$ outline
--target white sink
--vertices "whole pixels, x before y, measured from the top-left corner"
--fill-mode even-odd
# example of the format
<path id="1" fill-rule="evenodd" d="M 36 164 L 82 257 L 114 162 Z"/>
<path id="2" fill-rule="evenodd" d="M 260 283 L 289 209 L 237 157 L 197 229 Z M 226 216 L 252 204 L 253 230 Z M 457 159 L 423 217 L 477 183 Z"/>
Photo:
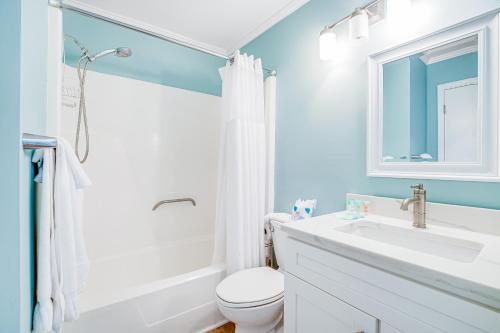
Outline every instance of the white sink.
<path id="1" fill-rule="evenodd" d="M 335 230 L 392 245 L 424 253 L 449 259 L 460 262 L 469 263 L 473 262 L 481 251 L 484 245 L 477 242 L 444 236 L 432 233 L 424 229 L 408 229 L 366 220 L 351 222 L 350 224 L 335 228 Z"/>

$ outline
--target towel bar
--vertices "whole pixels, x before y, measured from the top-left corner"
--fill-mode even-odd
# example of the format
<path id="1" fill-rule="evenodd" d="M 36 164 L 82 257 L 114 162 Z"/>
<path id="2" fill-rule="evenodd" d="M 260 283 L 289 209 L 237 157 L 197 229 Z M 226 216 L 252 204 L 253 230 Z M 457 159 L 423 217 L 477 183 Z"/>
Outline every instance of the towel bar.
<path id="1" fill-rule="evenodd" d="M 192 206 L 196 206 L 196 203 L 194 199 L 190 198 L 179 198 L 181 199 L 177 199 L 165 200 L 161 201 L 155 204 L 152 209 L 154 211 L 160 206 L 164 204 L 174 203 L 179 202 L 190 202 L 194 205 Z"/>
<path id="2" fill-rule="evenodd" d="M 22 140 L 23 148 L 26 149 L 50 148 L 56 148 L 57 144 L 57 139 L 53 137 L 42 136 L 40 135 L 36 135 L 28 133 L 23 133 Z"/>

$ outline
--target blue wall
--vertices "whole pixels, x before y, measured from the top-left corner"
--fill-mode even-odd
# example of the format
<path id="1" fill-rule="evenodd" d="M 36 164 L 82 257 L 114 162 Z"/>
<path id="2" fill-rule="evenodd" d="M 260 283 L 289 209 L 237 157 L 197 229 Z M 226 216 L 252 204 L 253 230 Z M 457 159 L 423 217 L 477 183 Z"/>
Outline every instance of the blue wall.
<path id="1" fill-rule="evenodd" d="M 221 81 L 217 70 L 225 64 L 224 59 L 170 43 L 135 31 L 69 11 L 64 11 L 64 33 L 74 36 L 93 54 L 103 50 L 122 46 L 131 48 L 133 52 L 132 58 L 118 58 L 110 56 L 102 58 L 91 65 L 90 69 L 100 72 L 117 75 L 185 89 L 216 95 L 221 95 Z M 80 49 L 68 38 L 65 43 L 66 61 L 68 65 L 74 66 L 80 55 Z"/>
<path id="2" fill-rule="evenodd" d="M 426 100 L 427 70 L 426 66 L 420 59 L 421 54 L 411 56 L 392 61 L 383 65 L 383 84 L 384 88 L 383 93 L 384 112 L 383 123 L 383 156 L 391 156 L 398 160 L 403 157 L 409 158 L 413 154 L 420 154 L 426 152 L 426 144 L 427 130 L 426 121 L 427 105 Z"/>
<path id="3" fill-rule="evenodd" d="M 25 333 L 31 331 L 31 320 L 34 296 L 34 230 L 32 166 L 30 160 L 30 153 L 22 150 L 20 139 L 22 132 L 44 133 L 46 100 L 47 6 L 46 2 L 37 0 L 15 0 L 0 2 L 0 30 L 2 45 L 10 52 L 4 52 L 0 68 L 0 134 L 2 160 L 0 167 L 2 182 L 0 189 L 0 260 L 2 267 L 0 278 L 0 332 L 16 332 Z"/>
<path id="4" fill-rule="evenodd" d="M 427 151 L 434 157 L 438 157 L 438 136 L 437 89 L 437 85 L 477 77 L 478 75 L 478 53 L 474 52 L 458 57 L 444 61 L 432 64 L 427 66 Z"/>
<path id="5" fill-rule="evenodd" d="M 418 180 L 404 179 L 374 178 L 366 176 L 366 148 L 367 76 L 366 49 L 353 49 L 349 60 L 338 64 L 319 61 L 318 36 L 323 26 L 347 15 L 357 6 L 364 4 L 364 0 L 343 1 L 313 0 L 248 44 L 243 50 L 263 58 L 266 67 L 278 69 L 276 149 L 276 211 L 290 211 L 293 203 L 298 197 L 318 199 L 318 213 L 322 214 L 344 208 L 346 191 L 394 197 L 408 197 L 411 193 L 409 186 Z M 500 209 L 500 184 L 492 183 L 422 180 L 428 190 L 428 196 L 430 201 L 494 208 Z M 457 1 L 445 0 L 437 2 L 428 0 L 429 6 L 440 6 L 429 13 L 437 16 L 432 24 L 426 23 L 424 30 L 442 24 L 450 25 L 500 6 L 499 0 L 461 1 L 457 6 Z M 373 34 L 371 44 L 387 37 Z"/>
<path id="6" fill-rule="evenodd" d="M 427 123 L 427 88 L 427 67 L 420 59 L 421 53 L 410 57 L 410 139 L 410 150 L 413 155 L 419 154 L 427 152 L 426 134 L 427 130 L 426 121 Z"/>
<path id="7" fill-rule="evenodd" d="M 384 88 L 383 95 L 384 110 L 383 125 L 383 156 L 391 156 L 397 159 L 410 154 L 410 140 L 411 136 L 410 132 L 411 128 L 410 106 L 411 100 L 410 91 L 411 75 L 409 58 L 406 57 L 383 65 L 383 84 Z"/>
<path id="8" fill-rule="evenodd" d="M 20 98 L 20 67 L 21 5 L 20 1 L 2 1 L 0 5 L 0 33 L 3 47 L 10 52 L 3 52 L 2 59 L 0 63 L 0 120 L 0 137 L 2 157 L 2 163 L 0 163 L 0 172 L 3 176 L 0 188 L 0 261 L 2 265 L 2 272 L 0 276 L 0 332 L 19 332 L 20 305 L 19 292 L 20 287 L 19 280 L 20 263 L 19 242 L 19 168 Z"/>

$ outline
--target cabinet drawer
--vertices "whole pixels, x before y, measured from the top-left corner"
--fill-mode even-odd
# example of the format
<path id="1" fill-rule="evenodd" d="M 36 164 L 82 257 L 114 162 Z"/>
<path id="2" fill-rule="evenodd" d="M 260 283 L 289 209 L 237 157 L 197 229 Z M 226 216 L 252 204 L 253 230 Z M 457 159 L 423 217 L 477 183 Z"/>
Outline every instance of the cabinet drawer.
<path id="1" fill-rule="evenodd" d="M 361 311 L 307 283 L 287 273 L 285 277 L 285 332 L 288 333 L 355 333 L 359 332 L 368 333 L 377 333 L 378 322 L 377 319 Z"/>
<path id="2" fill-rule="evenodd" d="M 396 329 L 406 333 L 439 332 L 467 333 L 480 332 L 500 332 L 500 313 L 427 286 L 406 279 L 302 242 L 288 237 L 286 247 L 286 268 L 287 272 L 334 296 L 351 305 L 375 317 Z"/>

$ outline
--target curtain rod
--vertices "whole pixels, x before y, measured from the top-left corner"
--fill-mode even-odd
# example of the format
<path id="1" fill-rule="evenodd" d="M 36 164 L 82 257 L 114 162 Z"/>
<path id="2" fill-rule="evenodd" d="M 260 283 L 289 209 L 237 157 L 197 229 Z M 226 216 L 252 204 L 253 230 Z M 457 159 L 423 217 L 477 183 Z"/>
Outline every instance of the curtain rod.
<path id="1" fill-rule="evenodd" d="M 197 46 L 187 42 L 146 29 L 123 22 L 79 7 L 71 4 L 67 4 L 60 0 L 48 0 L 48 4 L 53 7 L 64 9 L 76 12 L 86 16 L 94 18 L 114 24 L 157 38 L 169 42 L 214 56 L 231 61 L 235 58 L 201 47 Z M 277 72 L 274 70 L 263 68 L 269 75 L 276 76 Z"/>

